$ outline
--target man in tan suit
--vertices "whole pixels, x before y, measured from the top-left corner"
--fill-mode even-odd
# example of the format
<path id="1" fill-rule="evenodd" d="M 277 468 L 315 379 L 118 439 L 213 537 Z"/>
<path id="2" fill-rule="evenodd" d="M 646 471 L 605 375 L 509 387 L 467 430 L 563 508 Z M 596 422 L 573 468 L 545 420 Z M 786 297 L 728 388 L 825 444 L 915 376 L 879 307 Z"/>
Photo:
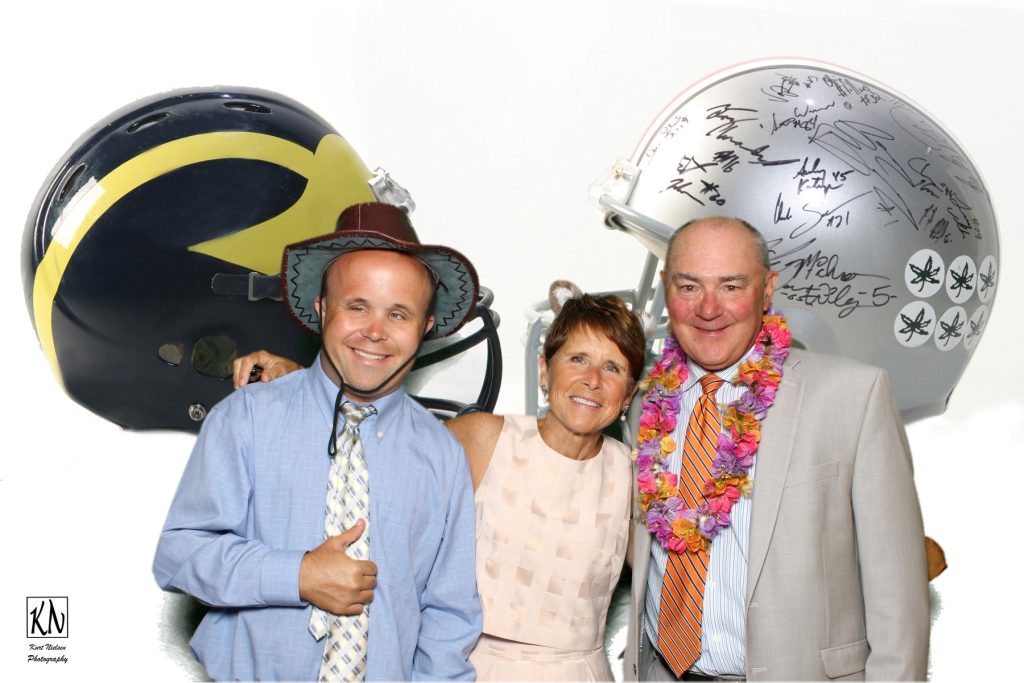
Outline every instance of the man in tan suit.
<path id="1" fill-rule="evenodd" d="M 664 595 L 674 585 L 699 582 L 679 578 L 680 558 L 651 535 L 640 512 L 634 530 L 633 589 L 624 676 L 632 680 L 696 680 L 742 678 L 764 680 L 870 680 L 925 679 L 929 632 L 929 603 L 923 530 L 906 439 L 884 371 L 849 360 L 792 349 L 784 363 L 778 391 L 761 424 L 761 440 L 752 466 L 752 497 L 738 499 L 706 553 L 706 581 L 696 603 L 697 633 L 682 625 L 685 608 Z M 752 352 L 778 276 L 770 270 L 763 238 L 752 227 L 737 219 L 711 218 L 688 223 L 673 236 L 662 274 L 673 334 L 688 359 L 675 437 L 678 448 L 669 459 L 669 469 L 679 475 L 688 420 L 701 393 L 701 376 L 714 372 L 727 382 L 716 391 L 718 405 L 737 400 L 745 387 L 729 385 Z M 695 639 L 691 656 L 682 655 L 678 639 Z"/>

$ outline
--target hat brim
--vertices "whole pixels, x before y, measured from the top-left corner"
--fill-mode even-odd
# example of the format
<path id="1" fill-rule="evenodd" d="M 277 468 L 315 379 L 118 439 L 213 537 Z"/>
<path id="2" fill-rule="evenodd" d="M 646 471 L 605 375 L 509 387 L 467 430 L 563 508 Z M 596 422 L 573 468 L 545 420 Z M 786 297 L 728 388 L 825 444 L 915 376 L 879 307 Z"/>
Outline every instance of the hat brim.
<path id="1" fill-rule="evenodd" d="M 426 338 L 445 337 L 457 331 L 472 316 L 478 296 L 479 285 L 476 271 L 467 258 L 455 250 L 439 245 L 426 245 L 396 240 L 373 231 L 348 231 L 343 234 L 325 235 L 288 246 L 283 253 L 281 277 L 283 297 L 293 318 L 307 330 L 319 334 L 322 328 L 313 302 L 319 295 L 324 271 L 334 260 L 347 253 L 363 250 L 385 250 L 406 253 L 422 261 L 437 276 L 437 294 L 433 311 L 434 323 Z"/>

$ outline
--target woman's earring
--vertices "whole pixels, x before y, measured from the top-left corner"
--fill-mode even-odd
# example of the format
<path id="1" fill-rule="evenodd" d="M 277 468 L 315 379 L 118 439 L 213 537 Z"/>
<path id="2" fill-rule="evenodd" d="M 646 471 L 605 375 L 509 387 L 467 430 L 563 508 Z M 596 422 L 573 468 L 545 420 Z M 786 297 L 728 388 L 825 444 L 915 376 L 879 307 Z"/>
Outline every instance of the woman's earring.
<path id="1" fill-rule="evenodd" d="M 545 383 L 540 386 L 540 389 L 545 401 L 548 399 L 548 388 Z"/>
<path id="2" fill-rule="evenodd" d="M 625 405 L 624 405 L 620 413 L 620 418 L 619 416 L 620 421 L 625 422 L 627 418 L 626 417 L 628 411 L 629 405 L 627 404 Z"/>

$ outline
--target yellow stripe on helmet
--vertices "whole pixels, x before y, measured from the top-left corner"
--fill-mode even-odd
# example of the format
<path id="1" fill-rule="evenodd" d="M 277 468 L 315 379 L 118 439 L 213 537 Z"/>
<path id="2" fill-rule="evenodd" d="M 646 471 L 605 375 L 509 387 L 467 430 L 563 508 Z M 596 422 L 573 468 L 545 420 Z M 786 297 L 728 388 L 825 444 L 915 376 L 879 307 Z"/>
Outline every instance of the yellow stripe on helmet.
<path id="1" fill-rule="evenodd" d="M 54 225 L 52 238 L 36 270 L 33 286 L 33 304 L 35 325 L 42 349 L 59 383 L 64 384 L 57 357 L 52 327 L 52 309 L 61 280 L 76 248 L 97 220 L 128 193 L 164 174 L 200 162 L 237 158 L 274 162 L 306 178 L 307 184 L 302 196 L 288 209 L 264 222 L 222 237 L 193 245 L 189 249 L 266 274 L 279 272 L 282 251 L 286 245 L 332 231 L 341 209 L 355 203 L 374 200 L 368 184 L 370 172 L 345 140 L 336 134 L 325 135 L 319 142 L 315 153 L 293 142 L 262 133 L 226 131 L 200 134 L 171 141 L 150 149 L 127 161 L 97 181 L 92 181 L 81 189 Z"/>

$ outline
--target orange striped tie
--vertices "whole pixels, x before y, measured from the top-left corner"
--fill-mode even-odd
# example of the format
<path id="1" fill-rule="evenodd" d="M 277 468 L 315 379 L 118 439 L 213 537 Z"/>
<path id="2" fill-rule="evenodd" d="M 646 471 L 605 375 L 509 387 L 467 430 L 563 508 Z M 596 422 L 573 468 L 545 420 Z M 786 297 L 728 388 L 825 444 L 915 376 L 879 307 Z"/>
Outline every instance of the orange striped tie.
<path id="1" fill-rule="evenodd" d="M 701 652 L 701 627 L 704 589 L 709 556 L 703 550 L 699 553 L 669 551 L 661 598 L 658 628 L 658 648 L 677 676 L 681 676 L 698 660 Z M 686 508 L 697 508 L 704 500 L 702 492 L 704 482 L 710 478 L 720 429 L 720 415 L 714 394 L 725 381 L 713 373 L 708 373 L 699 379 L 703 391 L 690 417 L 683 446 L 682 466 L 678 486 Z"/>

